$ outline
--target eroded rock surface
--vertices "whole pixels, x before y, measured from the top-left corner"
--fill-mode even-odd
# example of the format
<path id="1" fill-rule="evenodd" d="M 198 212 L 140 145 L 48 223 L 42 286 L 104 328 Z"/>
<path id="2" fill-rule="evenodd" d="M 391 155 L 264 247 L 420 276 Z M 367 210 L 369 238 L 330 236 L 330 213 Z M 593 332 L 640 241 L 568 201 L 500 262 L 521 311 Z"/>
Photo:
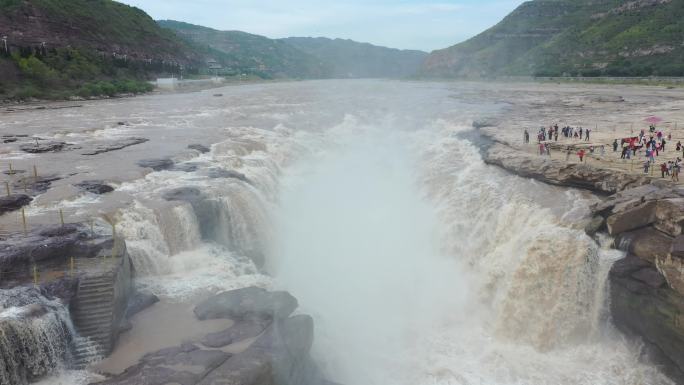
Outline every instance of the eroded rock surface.
<path id="1" fill-rule="evenodd" d="M 18 210 L 25 206 L 29 205 L 33 199 L 29 196 L 24 194 L 15 194 L 8 196 L 0 196 L 0 215 L 13 211 Z"/>
<path id="2" fill-rule="evenodd" d="M 486 151 L 484 159 L 486 163 L 498 166 L 520 176 L 537 179 L 550 184 L 585 189 L 602 194 L 613 194 L 631 187 L 635 187 L 649 183 L 649 179 L 645 177 L 597 168 L 584 164 L 571 164 L 563 161 L 521 152 L 501 144 L 495 144 Z"/>
<path id="3" fill-rule="evenodd" d="M 100 180 L 92 180 L 88 181 L 84 181 L 74 185 L 81 190 L 87 192 L 94 194 L 100 195 L 108 193 L 114 191 L 113 187 Z"/>
<path id="4" fill-rule="evenodd" d="M 145 138 L 131 137 L 133 138 L 128 138 L 111 142 L 95 144 L 92 148 L 88 149 L 81 154 L 83 155 L 92 156 L 108 152 L 124 149 L 124 148 L 144 143 L 150 140 Z"/>
<path id="5" fill-rule="evenodd" d="M 38 154 L 38 153 L 57 152 L 64 150 L 68 147 L 67 143 L 59 141 L 48 141 L 46 142 L 41 142 L 29 144 L 24 144 L 19 147 L 23 152 Z"/>
<path id="6" fill-rule="evenodd" d="M 226 292 L 215 295 L 196 306 L 194 310 L 196 316 L 202 320 L 226 318 L 236 320 L 268 320 L 285 318 L 292 314 L 298 305 L 296 298 L 286 292 L 270 292 L 264 289 L 253 287 L 241 289 Z"/>

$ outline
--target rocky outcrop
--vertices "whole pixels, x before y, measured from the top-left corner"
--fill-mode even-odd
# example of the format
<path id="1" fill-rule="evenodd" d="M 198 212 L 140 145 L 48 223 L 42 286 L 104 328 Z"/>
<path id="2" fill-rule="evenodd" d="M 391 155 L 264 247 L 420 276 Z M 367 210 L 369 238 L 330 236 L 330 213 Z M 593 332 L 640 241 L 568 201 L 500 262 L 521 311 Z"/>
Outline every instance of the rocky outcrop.
<path id="1" fill-rule="evenodd" d="M 19 147 L 22 151 L 35 154 L 51 152 L 58 152 L 63 150 L 68 147 L 67 143 L 58 141 L 49 141 L 47 142 L 38 142 L 31 144 L 24 144 Z"/>
<path id="2" fill-rule="evenodd" d="M 46 375 L 70 359 L 70 348 L 73 336 L 70 331 L 70 321 L 65 307 L 58 301 L 48 298 L 36 288 L 24 287 L 19 287 L 8 290 L 0 290 L 0 385 L 25 385 Z"/>
<path id="3" fill-rule="evenodd" d="M 504 145 L 496 143 L 486 150 L 484 160 L 487 164 L 498 166 L 512 173 L 522 176 L 536 179 L 550 184 L 585 189 L 601 194 L 613 194 L 626 189 L 650 183 L 646 177 L 593 167 L 589 165 L 569 163 L 563 161 L 521 152 Z"/>
<path id="4" fill-rule="evenodd" d="M 684 268 L 684 260 L 682 228 L 684 221 L 684 192 L 677 187 L 645 185 L 637 188 L 623 191 L 596 205 L 593 210 L 606 220 L 607 231 L 615 237 L 616 246 L 628 253 L 626 258 L 614 264 L 609 275 L 610 281 L 611 315 L 616 326 L 628 334 L 638 336 L 646 342 L 653 358 L 663 366 L 671 377 L 684 381 Z"/>
<path id="5" fill-rule="evenodd" d="M 502 143 L 489 143 L 484 150 L 484 162 L 498 166 L 515 174 L 536 179 L 554 185 L 582 188 L 604 195 L 603 200 L 592 207 L 594 215 L 586 230 L 591 236 L 599 231 L 605 231 L 615 237 L 615 246 L 626 252 L 626 258 L 614 264 L 610 272 L 610 304 L 612 317 L 615 325 L 629 335 L 637 336 L 645 342 L 653 359 L 664 366 L 667 373 L 676 380 L 684 383 L 684 189 L 668 182 L 652 181 L 645 177 L 596 168 L 585 164 L 572 164 L 522 152 Z"/>
<path id="6" fill-rule="evenodd" d="M 146 168 L 150 168 L 155 171 L 159 171 L 168 170 L 174 167 L 174 163 L 172 159 L 168 158 L 162 158 L 160 159 L 146 159 L 138 161 L 138 166 Z"/>
<path id="7" fill-rule="evenodd" d="M 84 181 L 74 185 L 81 190 L 87 192 L 98 195 L 105 194 L 114 191 L 114 188 L 102 181 L 96 180 L 92 180 L 88 181 Z"/>
<path id="8" fill-rule="evenodd" d="M 231 328 L 207 335 L 199 341 L 189 341 L 179 346 L 158 351 L 144 356 L 138 364 L 128 369 L 122 374 L 99 383 L 105 385 L 164 385 L 171 384 L 196 385 L 328 385 L 310 356 L 314 335 L 313 319 L 306 315 L 289 316 L 296 307 L 296 299 L 287 293 L 268 291 L 256 288 L 245 288 L 218 294 L 197 306 L 196 313 L 203 314 L 210 309 L 212 317 L 230 318 L 237 322 Z"/>
<path id="9" fill-rule="evenodd" d="M 12 194 L 14 195 L 4 196 L 0 197 L 0 215 L 13 211 L 18 210 L 27 205 L 30 204 L 33 199 L 27 195 L 23 194 Z"/>
<path id="10" fill-rule="evenodd" d="M 124 148 L 144 143 L 150 140 L 145 138 L 132 137 L 111 142 L 96 144 L 91 147 L 81 154 L 84 155 L 93 156 L 108 152 L 124 149 Z"/>
<path id="11" fill-rule="evenodd" d="M 81 368 L 94 359 L 109 352 L 117 339 L 124 319 L 131 290 L 131 266 L 125 243 L 120 239 L 115 242 L 113 237 L 93 234 L 86 225 L 68 224 L 63 226 L 34 227 L 27 234 L 19 233 L 10 234 L 0 240 L 0 296 L 19 287 L 38 285 L 38 291 L 53 305 L 43 307 L 48 310 L 48 317 L 59 317 L 70 326 L 65 328 L 65 335 L 54 336 L 70 347 L 68 352 L 60 355 L 58 364 Z M 33 301 L 27 305 L 44 305 L 45 301 Z M 45 366 L 45 370 L 51 370 L 56 366 Z M 72 333 L 77 330 L 78 335 Z"/>
<path id="12" fill-rule="evenodd" d="M 204 145 L 200 144 L 192 144 L 188 145 L 188 149 L 190 149 L 195 150 L 203 154 L 206 153 L 210 152 L 211 150 L 210 148 Z"/>
<path id="13" fill-rule="evenodd" d="M 269 320 L 286 318 L 297 308 L 298 304 L 296 298 L 286 292 L 269 292 L 263 289 L 255 287 L 246 288 L 222 293 L 211 297 L 197 306 L 194 311 L 196 316 L 201 320 L 226 318 L 237 320 Z"/>

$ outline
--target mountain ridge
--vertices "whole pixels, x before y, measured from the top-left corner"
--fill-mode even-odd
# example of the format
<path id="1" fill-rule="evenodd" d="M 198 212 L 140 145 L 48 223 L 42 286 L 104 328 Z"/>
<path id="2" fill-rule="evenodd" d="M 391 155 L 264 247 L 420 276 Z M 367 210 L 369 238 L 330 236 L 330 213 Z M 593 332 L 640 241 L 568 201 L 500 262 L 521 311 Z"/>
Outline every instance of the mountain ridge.
<path id="1" fill-rule="evenodd" d="M 421 75 L 428 77 L 457 77 L 476 78 L 506 76 L 684 76 L 684 7 L 684 0 L 535 0 L 525 2 L 496 25 L 466 41 L 450 47 L 432 52 L 421 68 Z"/>

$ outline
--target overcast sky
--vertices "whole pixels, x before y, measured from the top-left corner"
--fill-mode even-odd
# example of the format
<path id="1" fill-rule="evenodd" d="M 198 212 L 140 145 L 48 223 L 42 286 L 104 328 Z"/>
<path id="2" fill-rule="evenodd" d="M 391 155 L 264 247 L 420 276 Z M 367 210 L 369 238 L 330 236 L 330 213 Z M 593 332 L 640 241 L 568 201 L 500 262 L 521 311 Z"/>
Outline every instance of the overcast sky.
<path id="1" fill-rule="evenodd" d="M 224 30 L 239 30 L 275 38 L 294 36 L 322 36 L 334 38 L 346 38 L 396 48 L 429 50 L 444 48 L 471 37 L 495 24 L 519 5 L 524 0 L 190 0 L 119 0 L 143 9 L 155 19 L 172 19 Z"/>

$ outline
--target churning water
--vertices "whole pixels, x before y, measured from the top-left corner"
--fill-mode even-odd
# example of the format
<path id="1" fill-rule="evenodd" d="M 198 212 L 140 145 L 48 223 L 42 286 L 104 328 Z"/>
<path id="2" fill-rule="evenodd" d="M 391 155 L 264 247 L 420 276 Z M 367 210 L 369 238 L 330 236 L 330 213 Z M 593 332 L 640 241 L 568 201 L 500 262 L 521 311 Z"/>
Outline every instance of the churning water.
<path id="1" fill-rule="evenodd" d="M 122 185 L 119 190 L 132 200 L 117 216 L 120 230 L 126 236 L 141 288 L 181 302 L 198 292 L 256 285 L 290 290 L 300 301 L 300 311 L 314 315 L 316 326 L 314 357 L 331 380 L 347 385 L 606 385 L 669 384 L 653 366 L 640 362 L 639 347 L 629 344 L 610 324 L 605 296 L 608 269 L 622 254 L 603 248 L 581 230 L 592 198 L 579 192 L 554 188 L 510 175 L 484 164 L 477 146 L 463 135 L 473 118 L 500 110 L 494 101 L 480 106 L 457 101 L 458 85 L 366 81 L 330 81 L 225 88 L 226 101 L 215 100 L 207 93 L 140 98 L 121 102 L 146 126 L 178 126 L 214 139 L 211 152 L 187 161 L 199 166 L 195 171 L 161 171 Z M 179 187 L 200 190 L 201 196 L 192 203 L 162 198 Z M 241 173 L 245 178 L 215 178 L 226 170 Z M 88 107 L 102 113 L 105 107 L 96 105 Z M 261 274 L 258 264 L 272 275 Z"/>

